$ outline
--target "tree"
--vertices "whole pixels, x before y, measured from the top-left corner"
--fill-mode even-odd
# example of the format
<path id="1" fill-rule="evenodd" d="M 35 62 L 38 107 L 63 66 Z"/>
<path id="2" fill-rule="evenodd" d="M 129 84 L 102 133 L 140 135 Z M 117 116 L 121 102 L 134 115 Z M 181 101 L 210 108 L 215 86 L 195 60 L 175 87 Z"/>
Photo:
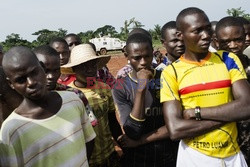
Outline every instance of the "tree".
<path id="1" fill-rule="evenodd" d="M 5 51 L 6 51 L 15 46 L 25 46 L 31 48 L 32 48 L 32 43 L 22 38 L 21 38 L 19 34 L 11 33 L 13 34 L 8 35 L 5 40 L 5 41 L 2 42 L 2 43 L 4 50 Z"/>
<path id="2" fill-rule="evenodd" d="M 157 23 L 152 31 L 150 28 L 149 32 L 151 35 L 153 40 L 159 40 L 161 35 L 161 26 L 158 24 Z"/>
<path id="3" fill-rule="evenodd" d="M 132 30 L 134 28 L 140 28 L 144 26 L 145 25 L 140 24 L 142 23 L 136 20 L 134 19 L 136 18 L 134 18 L 130 19 L 129 21 L 127 20 L 125 20 L 124 25 L 125 26 L 121 27 L 121 31 L 119 36 L 120 36 L 121 39 L 126 40 L 128 36 L 130 30 Z"/>
<path id="4" fill-rule="evenodd" d="M 89 30 L 85 32 L 81 32 L 77 34 L 80 38 L 83 43 L 85 43 L 89 41 L 89 39 L 90 39 L 95 37 L 94 31 L 90 30 Z"/>
<path id="5" fill-rule="evenodd" d="M 227 9 L 227 13 L 229 16 L 238 17 L 243 17 L 249 20 L 250 22 L 250 14 L 246 14 L 244 9 L 243 11 L 240 6 L 239 8 L 237 8 Z"/>
<path id="6" fill-rule="evenodd" d="M 98 36 L 103 36 L 107 35 L 113 37 L 117 37 L 117 33 L 118 34 L 116 30 L 114 29 L 116 28 L 110 25 L 106 25 L 104 26 L 99 28 L 94 32 L 95 36 L 100 37 Z"/>
<path id="7" fill-rule="evenodd" d="M 43 29 L 36 32 L 31 35 L 38 35 L 37 40 L 32 42 L 34 46 L 38 46 L 46 44 L 48 44 L 50 40 L 56 37 L 60 37 L 65 38 L 63 37 L 67 34 L 67 30 L 65 30 L 61 28 L 59 28 L 58 31 L 51 31 L 47 29 Z"/>
<path id="8" fill-rule="evenodd" d="M 134 19 L 136 18 L 132 18 L 131 20 L 130 18 L 130 21 L 133 25 L 132 29 L 133 28 L 141 28 L 145 26 L 141 24 L 142 23 L 136 20 Z"/>

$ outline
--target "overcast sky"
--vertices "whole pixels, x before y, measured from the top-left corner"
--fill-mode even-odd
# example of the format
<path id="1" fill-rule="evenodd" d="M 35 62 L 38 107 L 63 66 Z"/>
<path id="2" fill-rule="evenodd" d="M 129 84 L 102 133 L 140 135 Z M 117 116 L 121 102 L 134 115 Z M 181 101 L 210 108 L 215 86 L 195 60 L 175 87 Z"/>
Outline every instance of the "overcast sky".
<path id="1" fill-rule="evenodd" d="M 94 30 L 105 25 L 113 25 L 119 33 L 123 25 L 125 20 L 128 20 L 134 17 L 143 24 L 145 29 L 153 29 L 156 24 L 162 25 L 169 21 L 174 20 L 179 12 L 186 7 L 198 7 L 204 10 L 211 20 L 218 20 L 227 15 L 227 9 L 242 7 L 245 13 L 250 13 L 250 0 L 171 0 L 173 1 L 167 0 L 0 0 L 0 14 L 1 18 L 0 29 L 0 41 L 4 41 L 7 35 L 14 33 L 20 34 L 21 38 L 31 41 L 38 37 L 31 34 L 42 29 L 57 30 L 61 28 L 68 30 L 68 33 L 75 33 L 84 32 L 88 30 Z"/>

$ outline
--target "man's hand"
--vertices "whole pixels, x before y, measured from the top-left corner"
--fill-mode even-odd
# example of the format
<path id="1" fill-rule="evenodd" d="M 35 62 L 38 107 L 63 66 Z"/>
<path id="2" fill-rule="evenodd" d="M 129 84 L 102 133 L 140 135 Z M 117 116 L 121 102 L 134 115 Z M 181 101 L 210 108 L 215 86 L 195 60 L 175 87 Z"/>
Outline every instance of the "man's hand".
<path id="1" fill-rule="evenodd" d="M 137 77 L 139 89 L 145 89 L 147 84 L 153 77 L 153 70 L 151 69 L 141 69 L 141 70 L 137 72 Z"/>
<path id="2" fill-rule="evenodd" d="M 123 134 L 124 135 L 119 136 L 117 140 L 122 147 L 130 147 L 131 148 L 136 147 L 140 145 L 140 140 L 134 140 L 130 139 L 127 135 Z"/>
<path id="3" fill-rule="evenodd" d="M 191 119 L 195 119 L 195 114 L 194 109 L 187 109 L 183 111 L 183 118 L 187 120 Z"/>
<path id="4" fill-rule="evenodd" d="M 153 69 L 142 69 L 138 71 L 137 74 L 137 79 L 143 79 L 141 80 L 145 79 L 148 79 L 149 80 L 153 78 Z"/>

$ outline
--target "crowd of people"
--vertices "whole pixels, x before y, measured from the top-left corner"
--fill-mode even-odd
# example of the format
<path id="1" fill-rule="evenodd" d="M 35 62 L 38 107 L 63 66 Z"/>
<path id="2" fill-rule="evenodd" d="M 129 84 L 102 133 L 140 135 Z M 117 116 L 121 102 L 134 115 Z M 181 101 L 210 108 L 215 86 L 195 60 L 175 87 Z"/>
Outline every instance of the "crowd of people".
<path id="1" fill-rule="evenodd" d="M 62 166 L 107 167 L 188 167 L 200 166 L 209 167 L 245 167 L 250 166 L 250 59 L 250 21 L 242 17 L 227 16 L 217 21 L 210 21 L 204 10 L 194 7 L 182 9 L 174 21 L 168 22 L 162 26 L 160 40 L 167 52 L 163 55 L 159 49 L 154 50 L 150 33 L 142 28 L 135 28 L 128 34 L 124 55 L 129 63 L 120 69 L 115 77 L 110 73 L 106 65 L 111 60 L 111 55 L 99 55 L 96 51 L 95 45 L 91 43 L 82 43 L 81 39 L 75 34 L 71 33 L 62 38 L 53 38 L 48 45 L 43 45 L 36 48 L 29 48 L 22 46 L 16 46 L 5 52 L 0 48 L 0 166 Z"/>

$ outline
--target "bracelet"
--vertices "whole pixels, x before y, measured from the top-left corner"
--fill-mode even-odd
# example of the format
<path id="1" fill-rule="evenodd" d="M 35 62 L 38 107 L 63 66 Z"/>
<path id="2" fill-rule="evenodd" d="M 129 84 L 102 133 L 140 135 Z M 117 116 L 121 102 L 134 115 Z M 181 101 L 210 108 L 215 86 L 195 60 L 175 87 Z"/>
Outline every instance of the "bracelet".
<path id="1" fill-rule="evenodd" d="M 201 112 L 200 114 L 201 110 L 200 106 L 196 106 L 194 111 L 195 113 L 195 117 L 197 121 L 200 121 L 201 119 Z"/>
<path id="2" fill-rule="evenodd" d="M 141 119 L 135 118 L 130 112 L 130 117 L 134 120 L 140 122 L 142 122 L 146 120 L 147 119 Z"/>

